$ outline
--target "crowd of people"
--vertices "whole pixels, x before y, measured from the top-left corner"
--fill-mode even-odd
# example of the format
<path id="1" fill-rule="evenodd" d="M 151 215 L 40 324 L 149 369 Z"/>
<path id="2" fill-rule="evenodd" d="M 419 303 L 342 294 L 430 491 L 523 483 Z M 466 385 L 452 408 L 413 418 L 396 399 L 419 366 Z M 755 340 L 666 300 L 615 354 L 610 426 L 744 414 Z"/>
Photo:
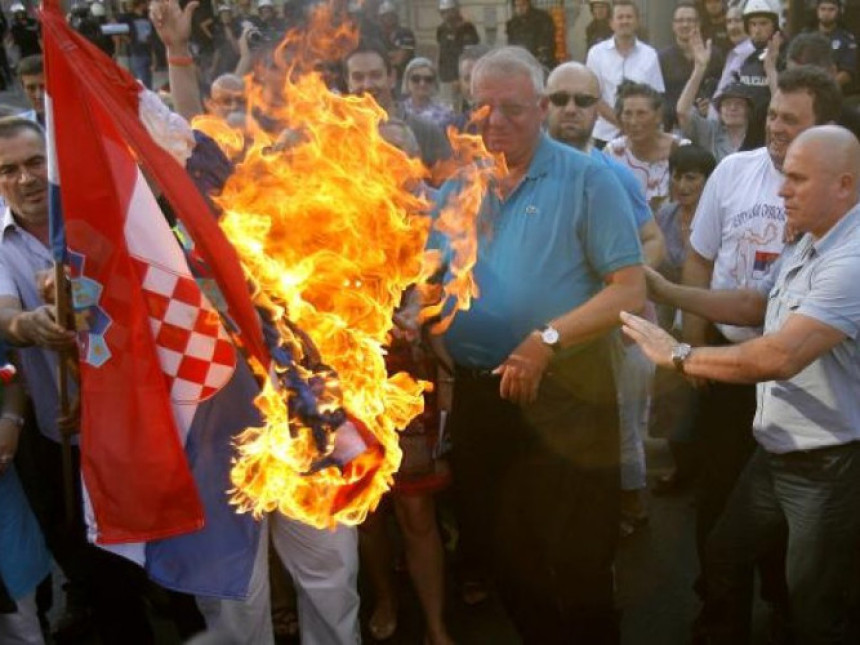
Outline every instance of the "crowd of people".
<path id="1" fill-rule="evenodd" d="M 126 557 L 87 542 L 81 490 L 63 480 L 62 436 L 75 433 L 79 418 L 60 414 L 56 369 L 77 344 L 50 297 L 51 252 L 44 68 L 37 20 L 20 4 L 11 6 L 12 57 L 0 56 L 0 79 L 7 88 L 19 83 L 30 109 L 0 105 L 0 352 L 0 643 L 82 643 L 94 633 L 106 644 L 154 644 L 151 605 L 170 618 L 179 637 L 197 642 L 265 644 L 291 636 L 306 644 L 360 643 L 358 575 L 366 577 L 367 635 L 384 642 L 399 628 L 390 528 L 400 529 L 403 558 L 423 614 L 427 644 L 448 645 L 455 641 L 446 617 L 446 559 L 435 496 L 448 488 L 457 540 L 452 557 L 460 599 L 471 607 L 495 595 L 524 643 L 620 643 L 614 567 L 619 541 L 633 539 L 649 523 L 649 496 L 695 490 L 698 616 L 690 628 L 691 643 L 750 643 L 755 589 L 768 610 L 771 643 L 860 643 L 860 514 L 860 311 L 860 119 L 851 97 L 858 85 L 855 37 L 841 24 L 841 0 L 815 0 L 809 29 L 789 35 L 776 0 L 678 0 L 672 13 L 673 44 L 659 51 L 645 42 L 636 0 L 591 0 L 585 61 L 561 60 L 553 17 L 527 0 L 512 0 L 506 46 L 488 47 L 455 0 L 440 0 L 435 57 L 421 56 L 414 32 L 401 24 L 396 2 L 330 3 L 334 17 L 356 34 L 349 52 L 334 59 L 296 62 L 280 43 L 289 31 L 309 29 L 314 5 L 299 0 L 213 3 L 131 0 L 121 13 L 96 1 L 72 6 L 67 22 L 106 56 L 123 63 L 146 90 L 155 90 L 196 143 L 185 166 L 204 196 L 217 193 L 247 148 L 218 148 L 197 116 L 210 115 L 247 138 L 262 130 L 286 148 L 294 136 L 279 119 L 291 73 L 318 73 L 333 93 L 371 96 L 386 114 L 381 136 L 426 166 L 425 195 L 434 219 L 465 187 L 447 176 L 455 131 L 475 134 L 506 163 L 483 194 L 473 277 L 481 293 L 439 336 L 417 323 L 418 291 L 408 291 L 396 316 L 387 366 L 434 383 L 423 414 L 400 433 L 404 463 L 382 505 L 361 526 L 319 531 L 275 512 L 253 523 L 233 549 L 251 555 L 237 596 L 161 587 Z M 230 383 L 244 403 L 222 422 L 234 435 L 253 423 L 259 384 L 242 363 Z M 648 434 L 668 440 L 673 471 L 649 483 L 644 446 Z M 433 232 L 427 247 L 450 262 L 452 240 Z M 223 546 L 207 568 L 227 567 L 236 555 Z M 51 574 L 62 570 L 65 598 L 52 599 Z M 81 449 L 73 438 L 72 465 L 79 477 Z M 46 618 L 54 601 L 63 608 L 53 625 Z M 77 514 L 68 518 L 64 506 L 71 491 Z M 445 263 L 435 279 L 450 280 L 452 268 Z M 154 88 L 159 69 L 168 82 Z"/>

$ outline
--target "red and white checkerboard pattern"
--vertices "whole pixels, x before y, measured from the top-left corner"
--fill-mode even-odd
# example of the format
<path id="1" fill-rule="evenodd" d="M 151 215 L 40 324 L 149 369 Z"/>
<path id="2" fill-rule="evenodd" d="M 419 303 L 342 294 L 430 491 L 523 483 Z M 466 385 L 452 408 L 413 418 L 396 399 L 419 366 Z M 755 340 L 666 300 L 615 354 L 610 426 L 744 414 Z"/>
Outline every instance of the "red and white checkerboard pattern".
<path id="1" fill-rule="evenodd" d="M 134 258 L 149 312 L 151 328 L 162 368 L 168 383 L 171 399 L 176 403 L 192 403 L 208 399 L 230 380 L 236 365 L 235 349 L 224 330 L 218 313 L 203 295 L 193 276 L 178 274 L 165 268 Z"/>

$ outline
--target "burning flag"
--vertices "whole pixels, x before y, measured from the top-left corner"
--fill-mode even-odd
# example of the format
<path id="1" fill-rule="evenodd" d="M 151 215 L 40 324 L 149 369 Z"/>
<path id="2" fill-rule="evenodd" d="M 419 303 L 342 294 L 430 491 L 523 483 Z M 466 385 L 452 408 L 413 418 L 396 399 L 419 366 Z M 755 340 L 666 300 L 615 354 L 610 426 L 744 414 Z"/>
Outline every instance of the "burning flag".
<path id="1" fill-rule="evenodd" d="M 234 501 L 241 509 L 261 513 L 276 510 L 315 526 L 360 523 L 388 489 L 400 461 L 397 430 L 404 428 L 423 410 L 423 393 L 428 386 L 401 372 L 388 377 L 383 356 L 391 338 L 394 312 L 408 286 L 425 283 L 440 266 L 441 255 L 424 253 L 434 223 L 429 214 L 433 206 L 420 188 L 429 175 L 423 166 L 384 140 L 378 127 L 389 117 L 369 96 L 342 96 L 329 91 L 312 63 L 298 54 L 310 51 L 322 56 L 320 44 L 339 40 L 327 35 L 331 17 L 323 8 L 307 32 L 290 35 L 273 58 L 277 65 L 289 51 L 288 63 L 281 62 L 284 79 L 282 105 L 260 104 L 260 88 L 250 88 L 250 111 L 267 109 L 267 119 L 280 123 L 289 134 L 287 146 L 277 145 L 276 136 L 252 128 L 253 142 L 216 202 L 225 211 L 220 222 L 255 285 L 255 303 L 269 311 L 284 347 L 302 362 L 305 344 L 296 336 L 295 327 L 306 333 L 319 356 L 320 373 L 308 369 L 305 378 L 317 381 L 323 406 L 334 409 L 339 404 L 367 427 L 371 448 L 346 467 L 324 466 L 337 441 L 336 435 L 321 436 L 302 419 L 290 414 L 287 390 L 269 386 L 257 402 L 267 419 L 266 428 L 250 428 L 239 440 L 240 455 L 233 470 Z M 435 226 L 450 241 L 450 267 L 455 277 L 437 295 L 443 301 L 427 315 L 452 314 L 478 293 L 469 273 L 476 253 L 477 215 L 485 189 L 498 167 L 478 137 L 454 136 L 456 160 L 446 171 L 457 171 L 464 190 L 442 210 Z"/>

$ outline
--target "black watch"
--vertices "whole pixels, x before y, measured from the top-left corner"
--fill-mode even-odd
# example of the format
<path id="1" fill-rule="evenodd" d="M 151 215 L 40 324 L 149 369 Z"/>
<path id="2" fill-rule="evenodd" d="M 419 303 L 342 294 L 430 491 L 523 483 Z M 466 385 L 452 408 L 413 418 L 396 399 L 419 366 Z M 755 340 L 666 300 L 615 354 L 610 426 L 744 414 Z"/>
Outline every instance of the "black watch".
<path id="1" fill-rule="evenodd" d="M 693 349 L 688 343 L 679 343 L 674 346 L 671 353 L 671 357 L 676 370 L 682 374 L 685 373 L 684 367 L 686 361 L 692 353 Z"/>

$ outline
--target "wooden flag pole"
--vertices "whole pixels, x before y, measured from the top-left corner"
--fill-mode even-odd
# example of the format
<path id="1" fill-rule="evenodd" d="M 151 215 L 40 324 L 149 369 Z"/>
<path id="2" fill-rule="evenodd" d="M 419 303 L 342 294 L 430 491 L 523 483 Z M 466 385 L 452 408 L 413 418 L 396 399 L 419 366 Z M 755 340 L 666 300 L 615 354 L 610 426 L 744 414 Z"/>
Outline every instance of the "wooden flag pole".
<path id="1" fill-rule="evenodd" d="M 70 528 L 75 522 L 75 483 L 71 443 L 71 436 L 77 432 L 61 425 L 63 483 L 66 520 Z M 67 285 L 64 263 L 55 261 L 54 268 L 54 292 L 57 322 L 64 327 L 74 329 L 71 313 L 70 295 Z M 71 404 L 68 385 L 69 377 L 69 361 L 73 356 L 67 348 L 58 351 L 58 381 L 60 412 L 61 419 L 68 419 L 71 413 Z"/>

